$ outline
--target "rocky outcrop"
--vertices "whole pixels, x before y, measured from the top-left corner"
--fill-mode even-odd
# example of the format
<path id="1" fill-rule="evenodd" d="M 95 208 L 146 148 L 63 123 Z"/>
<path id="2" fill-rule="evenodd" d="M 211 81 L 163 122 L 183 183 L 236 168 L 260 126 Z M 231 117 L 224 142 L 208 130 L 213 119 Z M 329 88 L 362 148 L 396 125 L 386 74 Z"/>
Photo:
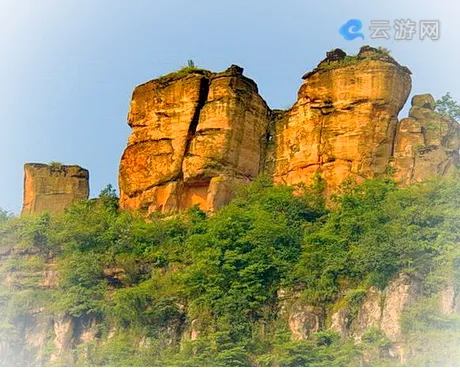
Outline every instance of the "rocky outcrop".
<path id="1" fill-rule="evenodd" d="M 89 174 L 87 170 L 75 165 L 67 166 L 68 165 L 54 164 L 49 165 L 34 163 L 29 163 L 24 165 L 24 199 L 22 213 L 23 215 L 28 214 L 44 212 L 58 213 L 63 211 L 76 200 L 88 199 L 89 194 Z"/>
<path id="2" fill-rule="evenodd" d="M 291 332 L 291 339 L 296 340 L 304 340 L 309 338 L 314 333 L 321 331 L 325 326 L 326 313 L 324 308 L 307 304 L 303 302 L 299 294 L 299 293 L 290 294 L 283 290 L 278 290 L 279 312 L 280 318 L 285 320 Z"/>
<path id="3" fill-rule="evenodd" d="M 401 329 L 401 317 L 403 313 L 416 303 L 417 299 L 421 296 L 421 289 L 422 281 L 420 277 L 415 276 L 402 273 L 395 278 L 385 289 L 381 291 L 374 287 L 367 290 L 363 299 L 357 306 L 344 305 L 337 303 L 340 307 L 335 310 L 331 317 L 331 322 L 330 329 L 337 332 L 342 336 L 350 336 L 354 337 L 356 341 L 360 341 L 363 336 L 369 329 L 374 328 L 381 330 L 385 335 L 394 345 L 398 351 L 394 354 L 401 355 L 401 351 L 398 350 L 398 346 L 403 342 L 403 335 Z"/>
<path id="4" fill-rule="evenodd" d="M 355 342 L 360 342 L 365 334 L 372 329 L 380 330 L 392 344 L 388 352 L 391 356 L 399 358 L 403 364 L 405 359 L 405 341 L 401 325 L 401 319 L 404 312 L 409 310 L 422 296 L 422 280 L 421 276 L 402 273 L 391 281 L 383 291 L 371 286 L 368 290 L 358 292 L 359 298 L 351 298 L 345 294 L 343 298 L 336 301 L 332 308 L 326 312 L 323 308 L 315 307 L 303 301 L 299 296 L 289 297 L 284 295 L 281 299 L 280 313 L 288 323 L 292 339 L 308 339 L 312 333 L 326 329 L 337 333 L 344 338 L 354 338 Z M 448 293 L 440 303 L 440 310 L 448 314 L 456 313 L 453 307 L 455 296 L 447 287 L 443 294 Z M 448 303 L 448 311 L 442 306 Z"/>
<path id="5" fill-rule="evenodd" d="M 121 207 L 152 212 L 177 212 L 197 204 L 204 210 L 216 210 L 229 201 L 236 183 L 249 180 L 262 173 L 272 176 L 275 183 L 293 185 L 310 182 L 319 173 L 325 181 L 328 193 L 335 192 L 343 181 L 351 177 L 358 182 L 368 178 L 393 175 L 398 182 L 406 184 L 423 180 L 436 175 L 447 175 L 455 167 L 459 166 L 460 130 L 457 122 L 434 111 L 434 99 L 429 95 L 414 96 L 408 118 L 398 121 L 398 115 L 408 98 L 411 87 L 411 71 L 396 62 L 385 50 L 364 46 L 356 56 L 349 56 L 339 49 L 328 52 L 326 57 L 312 72 L 306 73 L 295 104 L 288 110 L 270 110 L 259 94 L 255 82 L 243 76 L 241 67 L 233 66 L 220 74 L 197 69 L 180 71 L 146 83 L 134 90 L 128 119 L 132 132 L 121 161 L 119 178 Z"/>
<path id="6" fill-rule="evenodd" d="M 75 326 L 75 320 L 70 316 L 66 314 L 61 313 L 54 316 L 53 327 L 55 337 L 53 343 L 55 349 L 53 353 L 50 358 L 50 363 L 56 363 L 60 361 L 72 361 L 71 348 L 74 344 Z"/>
<path id="7" fill-rule="evenodd" d="M 269 109 L 258 93 L 256 83 L 241 74 L 243 69 L 233 65 L 223 73 L 216 73 L 200 70 L 174 73 L 139 86 L 134 90 L 128 119 L 132 132 L 120 164 L 119 184 L 120 188 L 120 203 L 123 208 L 142 209 L 149 213 L 156 211 L 164 212 L 177 211 L 198 204 L 203 210 L 215 210 L 230 200 L 233 182 L 251 179 L 260 173 L 266 133 L 269 119 Z"/>
<path id="8" fill-rule="evenodd" d="M 398 123 L 397 116 L 408 96 L 411 88 L 411 79 L 409 70 L 401 66 L 390 57 L 374 48 L 362 48 L 357 56 L 349 57 L 342 53 L 334 52 L 321 62 L 315 70 L 305 75 L 305 80 L 298 93 L 297 101 L 276 126 L 276 163 L 274 173 L 275 182 L 291 185 L 303 182 L 310 182 L 315 173 L 321 173 L 330 188 L 334 188 L 351 175 L 357 178 L 370 178 L 384 173 L 391 157 L 393 140 Z"/>
<path id="9" fill-rule="evenodd" d="M 395 139 L 394 150 L 395 179 L 405 184 L 422 181 L 434 175 L 448 175 L 459 163 L 460 135 L 460 126 L 455 120 L 434 111 L 435 105 L 435 99 L 429 94 L 413 96 L 409 117 L 400 121 Z"/>

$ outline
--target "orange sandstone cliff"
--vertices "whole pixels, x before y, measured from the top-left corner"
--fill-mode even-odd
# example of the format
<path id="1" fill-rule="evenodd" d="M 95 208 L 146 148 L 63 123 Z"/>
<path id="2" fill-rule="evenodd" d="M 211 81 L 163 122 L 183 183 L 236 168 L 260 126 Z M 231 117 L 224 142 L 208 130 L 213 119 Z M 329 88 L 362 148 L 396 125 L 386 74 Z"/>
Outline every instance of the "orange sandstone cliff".
<path id="1" fill-rule="evenodd" d="M 434 111 L 434 98 L 430 95 L 414 96 L 408 118 L 398 121 L 398 115 L 406 102 L 411 90 L 411 72 L 382 50 L 364 46 L 356 56 L 348 56 L 340 49 L 329 52 L 315 70 L 304 75 L 297 100 L 289 111 L 271 110 L 259 94 L 256 84 L 242 74 L 243 69 L 234 65 L 220 74 L 198 69 L 181 71 L 150 81 L 135 88 L 128 117 L 128 121 L 132 131 L 120 162 L 119 182 L 121 207 L 152 212 L 178 212 L 196 204 L 204 210 L 216 210 L 230 200 L 234 183 L 249 180 L 262 173 L 272 176 L 275 183 L 291 185 L 310 182 L 316 173 L 325 180 L 329 192 L 333 192 L 346 178 L 353 177 L 358 181 L 382 175 L 394 175 L 395 180 L 403 184 L 424 180 L 430 176 L 447 174 L 459 163 L 460 131 L 457 122 Z"/>
<path id="2" fill-rule="evenodd" d="M 329 55 L 314 71 L 304 75 L 304 82 L 299 90 L 297 102 L 284 115 L 275 126 L 276 161 L 274 173 L 275 182 L 291 185 L 309 181 L 315 173 L 321 173 L 329 186 L 335 187 L 352 174 L 357 178 L 370 178 L 384 173 L 392 155 L 393 143 L 398 123 L 397 115 L 405 104 L 411 88 L 410 70 L 396 63 L 391 57 L 378 53 L 376 49 L 363 48 L 357 56 L 347 60 L 347 56 L 337 50 Z"/>
<path id="3" fill-rule="evenodd" d="M 206 210 L 215 210 L 230 200 L 232 184 L 236 181 L 249 180 L 261 173 L 270 114 L 268 106 L 258 93 L 256 83 L 242 75 L 242 69 L 234 65 L 221 73 L 212 73 L 200 70 L 193 70 L 188 73 L 174 73 L 139 86 L 134 90 L 128 120 L 132 130 L 128 145 L 121 158 L 119 180 L 121 206 L 125 208 L 164 212 L 181 210 L 196 204 Z"/>
<path id="4" fill-rule="evenodd" d="M 450 117 L 441 115 L 434 111 L 435 101 L 431 94 L 413 96 L 408 118 L 402 119 L 399 123 L 394 142 L 394 157 L 395 179 L 405 184 L 422 181 L 434 175 L 448 175 L 453 169 L 459 165 L 460 131 L 460 125 Z"/>
<path id="5" fill-rule="evenodd" d="M 87 199 L 89 195 L 89 174 L 87 170 L 75 165 L 70 166 L 57 164 L 50 165 L 35 163 L 29 163 L 24 165 L 24 199 L 22 211 L 23 215 L 27 214 L 44 212 L 57 213 L 63 211 L 76 200 Z"/>

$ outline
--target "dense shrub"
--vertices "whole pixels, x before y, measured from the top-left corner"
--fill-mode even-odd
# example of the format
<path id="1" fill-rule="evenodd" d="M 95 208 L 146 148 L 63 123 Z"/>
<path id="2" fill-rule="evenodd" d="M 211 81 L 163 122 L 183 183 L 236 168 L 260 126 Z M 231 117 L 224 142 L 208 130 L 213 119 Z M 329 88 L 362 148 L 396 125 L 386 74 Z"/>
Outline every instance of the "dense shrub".
<path id="1" fill-rule="evenodd" d="M 428 300 L 433 300 L 448 278 L 454 280 L 455 288 L 460 289 L 460 183 L 453 179 L 434 180 L 404 188 L 397 187 L 391 180 L 377 179 L 358 185 L 345 185 L 328 206 L 323 195 L 323 184 L 318 178 L 311 187 L 274 186 L 266 177 L 241 187 L 235 200 L 212 216 L 194 207 L 183 214 L 171 217 L 151 216 L 147 222 L 139 214 L 119 210 L 113 188 L 107 187 L 98 199 L 78 202 L 61 215 L 44 214 L 17 219 L 0 212 L 0 250 L 33 254 L 32 258 L 23 262 L 14 257 L 2 266 L 2 274 L 21 273 L 22 284 L 14 285 L 0 294 L 0 337 L 14 334 L 14 319 L 38 307 L 80 318 L 96 316 L 101 323 L 101 342 L 99 346 L 79 346 L 87 352 L 78 356 L 80 365 L 212 365 L 222 366 L 259 365 L 333 365 L 388 364 L 378 353 L 388 347 L 388 340 L 377 331 L 368 331 L 361 344 L 344 341 L 326 330 L 307 341 L 291 341 L 285 320 L 280 319 L 278 297 L 279 289 L 298 291 L 311 303 L 330 307 L 339 300 L 347 303 L 351 319 L 357 311 L 369 285 L 384 288 L 393 277 L 402 271 L 422 275 L 425 279 L 423 292 Z M 456 339 L 456 330 L 445 326 L 459 323 L 430 309 L 431 303 L 422 303 L 404 317 L 404 332 L 419 344 L 421 334 L 450 334 Z M 55 288 L 41 288 L 32 276 L 51 258 L 59 274 L 59 285 Z M 199 323 L 201 333 L 196 340 L 183 342 L 181 347 L 167 341 L 174 341 L 173 331 L 184 333 L 183 326 L 189 327 L 192 320 Z M 109 329 L 118 332 L 108 340 Z"/>

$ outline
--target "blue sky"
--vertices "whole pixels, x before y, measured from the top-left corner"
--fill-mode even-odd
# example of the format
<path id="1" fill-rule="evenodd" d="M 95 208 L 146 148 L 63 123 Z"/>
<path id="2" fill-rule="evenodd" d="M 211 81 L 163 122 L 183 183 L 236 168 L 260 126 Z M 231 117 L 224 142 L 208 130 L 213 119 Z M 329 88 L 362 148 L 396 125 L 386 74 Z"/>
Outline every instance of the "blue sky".
<path id="1" fill-rule="evenodd" d="M 294 101 L 304 73 L 314 68 L 328 50 L 339 46 L 349 53 L 356 52 L 362 44 L 380 45 L 389 48 L 396 59 L 413 71 L 413 94 L 429 92 L 438 97 L 449 91 L 456 100 L 460 100 L 459 46 L 460 26 L 460 2 L 447 0 L 429 1 L 292 1 L 190 1 L 104 0 L 94 1 L 42 0 L 38 1 L 0 0 L 0 128 L 2 141 L 0 147 L 0 170 L 1 174 L 0 207 L 18 213 L 22 204 L 23 164 L 27 162 L 44 162 L 57 161 L 69 164 L 78 164 L 90 170 L 91 195 L 95 197 L 108 182 L 116 185 L 119 160 L 129 135 L 126 117 L 132 90 L 136 85 L 179 68 L 192 58 L 198 66 L 216 71 L 223 70 L 231 64 L 237 64 L 245 68 L 245 74 L 257 81 L 260 92 L 272 108 L 288 108 Z M 420 41 L 370 40 L 370 20 L 393 20 L 402 18 L 417 21 L 431 19 L 441 21 L 441 36 L 439 41 Z M 366 40 L 345 41 L 337 30 L 350 18 L 362 19 Z"/>

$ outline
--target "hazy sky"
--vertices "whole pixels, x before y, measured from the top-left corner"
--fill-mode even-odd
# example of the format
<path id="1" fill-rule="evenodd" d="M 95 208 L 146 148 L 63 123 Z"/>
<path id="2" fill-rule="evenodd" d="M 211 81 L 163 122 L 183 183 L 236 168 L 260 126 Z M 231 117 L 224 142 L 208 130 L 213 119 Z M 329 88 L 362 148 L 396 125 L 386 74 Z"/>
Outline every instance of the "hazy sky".
<path id="1" fill-rule="evenodd" d="M 1 174 L 0 207 L 18 213 L 22 205 L 23 163 L 59 161 L 68 164 L 78 164 L 90 170 L 91 195 L 96 196 L 107 183 L 117 184 L 118 163 L 129 134 L 126 117 L 132 90 L 136 85 L 181 67 L 191 58 L 198 66 L 217 71 L 225 69 L 232 63 L 245 67 L 245 74 L 257 81 L 261 94 L 272 108 L 287 108 L 294 102 L 303 74 L 316 66 L 329 49 L 339 47 L 350 53 L 356 52 L 362 44 L 381 45 L 390 49 L 397 60 L 413 71 L 413 94 L 429 92 L 438 97 L 449 91 L 456 100 L 460 100 L 459 53 L 460 20 L 460 1 L 388 1 L 266 1 L 225 1 L 83 0 L 74 1 L 58 0 L 0 0 L 0 129 L 2 140 L 0 147 L 0 170 Z M 439 41 L 414 39 L 410 41 L 370 40 L 370 20 L 401 20 L 440 20 L 441 36 Z M 345 41 L 337 30 L 350 18 L 363 20 L 365 40 Z"/>

